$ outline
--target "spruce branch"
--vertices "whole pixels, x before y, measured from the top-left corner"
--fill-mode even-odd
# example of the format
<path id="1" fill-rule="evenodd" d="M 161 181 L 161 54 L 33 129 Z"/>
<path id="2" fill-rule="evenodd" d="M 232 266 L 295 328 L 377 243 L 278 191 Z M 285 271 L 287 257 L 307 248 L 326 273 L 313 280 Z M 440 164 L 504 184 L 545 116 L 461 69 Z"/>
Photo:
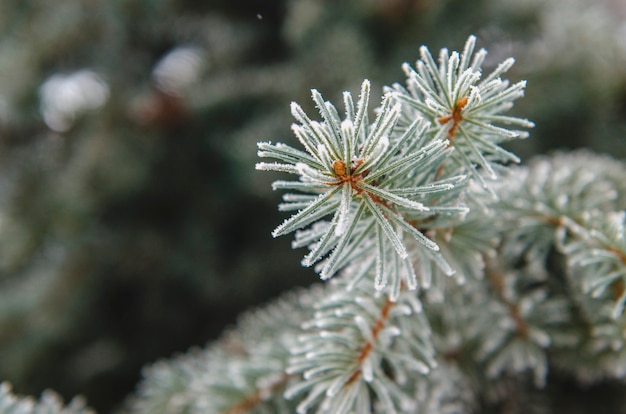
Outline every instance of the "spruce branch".
<path id="1" fill-rule="evenodd" d="M 543 261 L 552 247 L 557 248 L 566 258 L 577 280 L 573 283 L 585 293 L 597 297 L 602 296 L 612 302 L 612 319 L 621 316 L 626 296 L 623 287 L 626 280 L 626 246 L 624 240 L 623 208 L 624 166 L 606 157 L 598 156 L 583 151 L 572 154 L 558 154 L 551 158 L 539 157 L 526 168 L 517 169 L 500 184 L 502 202 L 495 206 L 505 219 L 503 233 L 507 235 L 503 254 L 507 257 L 514 257 L 523 253 L 528 257 Z"/>
<path id="2" fill-rule="evenodd" d="M 525 167 L 506 167 L 519 159 L 499 146 L 507 140 L 525 137 L 526 132 L 504 127 L 532 128 L 532 122 L 502 114 L 523 94 L 524 82 L 511 85 L 500 78 L 514 63 L 509 58 L 484 78 L 481 69 L 486 51 L 474 53 L 475 39 L 471 36 L 461 53 L 441 51 L 438 65 L 425 47 L 414 70 L 405 65 L 408 86 L 388 88 L 373 123 L 368 122 L 369 81 L 363 82 L 357 103 L 345 92 L 343 115 L 315 89 L 311 94 L 322 120 L 313 120 L 294 102 L 291 107 L 296 123 L 291 127 L 303 150 L 283 144 L 258 143 L 258 156 L 277 161 L 257 163 L 257 169 L 295 175 L 298 179 L 274 181 L 273 189 L 287 190 L 278 209 L 293 214 L 273 231 L 274 237 L 295 232 L 294 248 L 309 248 L 302 264 L 315 267 L 324 280 L 343 272 L 314 295 L 301 294 L 294 300 L 280 301 L 279 312 L 256 312 L 269 317 L 262 321 L 254 315 L 231 335 L 188 365 L 195 375 L 183 389 L 190 413 L 210 412 L 232 414 L 240 412 L 356 413 L 469 412 L 478 393 L 490 401 L 506 402 L 502 389 L 530 375 L 536 387 L 545 385 L 553 358 L 566 370 L 576 352 L 585 352 L 581 370 L 593 368 L 593 378 L 624 376 L 626 369 L 623 305 L 626 300 L 626 245 L 624 241 L 624 167 L 587 154 L 561 155 L 536 160 Z M 563 276 L 553 271 L 555 254 L 563 258 Z M 167 373 L 185 372 L 180 362 Z M 156 374 L 146 383 L 154 388 Z"/>
<path id="3" fill-rule="evenodd" d="M 461 190 L 466 186 L 466 178 L 463 174 L 451 175 L 438 180 L 432 173 L 448 156 L 451 150 L 446 139 L 423 141 L 428 122 L 418 118 L 400 132 L 396 127 L 402 106 L 393 103 L 390 94 L 384 97 L 374 122 L 370 125 L 367 118 L 370 83 L 366 80 L 362 84 L 360 97 L 355 107 L 351 94 L 344 93 L 345 119 L 341 120 L 337 109 L 313 89 L 312 96 L 322 118 L 321 122 L 311 120 L 296 103 L 291 106 L 293 116 L 299 122 L 291 128 L 306 151 L 298 150 L 284 144 L 259 143 L 259 156 L 279 159 L 280 163 L 258 163 L 256 169 L 283 172 L 299 175 L 299 181 L 275 181 L 273 189 L 297 190 L 304 194 L 286 193 L 279 210 L 296 212 L 273 231 L 272 235 L 277 236 L 297 231 L 294 247 L 309 247 L 310 251 L 303 260 L 303 265 L 310 266 L 319 262 L 316 268 L 322 279 L 329 279 L 341 269 L 365 255 L 365 262 L 376 269 L 376 286 L 380 291 L 389 285 L 392 299 L 397 296 L 400 283 L 405 283 L 411 289 L 417 288 L 418 283 L 407 248 L 407 240 L 414 240 L 428 257 L 449 273 L 453 272 L 439 253 L 439 246 L 422 232 L 417 222 L 440 215 L 462 217 L 467 210 L 460 201 Z M 376 251 L 375 263 L 368 259 Z"/>
<path id="4" fill-rule="evenodd" d="M 344 413 L 368 412 L 373 401 L 378 401 L 385 413 L 409 412 L 420 404 L 412 398 L 413 393 L 406 383 L 416 375 L 424 375 L 437 366 L 429 337 L 430 330 L 422 312 L 421 305 L 412 292 L 404 290 L 395 302 L 385 296 L 377 295 L 369 282 L 363 281 L 348 292 L 342 283 L 336 282 L 331 294 L 317 305 L 314 319 L 304 325 L 306 332 L 299 337 L 300 345 L 296 350 L 287 370 L 288 374 L 302 374 L 303 380 L 287 389 L 286 398 L 293 398 L 304 394 L 298 407 L 298 413 L 306 413 L 315 408 L 320 412 Z"/>
<path id="5" fill-rule="evenodd" d="M 450 54 L 447 49 L 441 49 L 438 64 L 424 45 L 420 49 L 420 58 L 413 69 L 408 63 L 402 65 L 407 77 L 406 88 L 397 83 L 392 86 L 393 96 L 405 106 L 400 124 L 409 123 L 418 115 L 431 122 L 427 133 L 430 139 L 448 139 L 449 145 L 455 148 L 452 157 L 461 168 L 471 173 L 474 178 L 485 186 L 484 176 L 490 179 L 496 179 L 496 170 L 501 168 L 502 164 L 520 162 L 518 157 L 500 146 L 501 142 L 528 137 L 528 132 L 508 127 L 530 128 L 535 125 L 528 120 L 502 114 L 511 108 L 515 100 L 522 97 L 527 82 L 523 81 L 510 85 L 509 81 L 501 79 L 501 75 L 508 71 L 514 63 L 513 58 L 509 58 L 496 67 L 494 71 L 483 78 L 482 65 L 487 53 L 483 48 L 474 54 L 476 38 L 470 35 L 461 54 L 455 51 Z"/>
<path id="6" fill-rule="evenodd" d="M 589 153 L 555 154 L 518 167 L 519 157 L 505 148 L 510 140 L 524 139 L 534 123 L 508 113 L 526 89 L 526 83 L 506 80 L 514 64 L 512 57 L 486 71 L 486 53 L 471 35 L 461 50 L 432 53 L 423 45 L 415 65 L 404 64 L 405 81 L 383 90 L 382 102 L 370 103 L 370 81 L 363 82 L 358 99 L 345 91 L 341 109 L 313 90 L 314 115 L 291 103 L 293 144 L 259 142 L 257 169 L 282 175 L 271 187 L 283 194 L 278 209 L 287 217 L 272 233 L 276 237 L 293 233 L 293 248 L 306 248 L 302 264 L 314 268 L 327 283 L 284 295 L 272 303 L 244 314 L 217 342 L 145 368 L 137 395 L 127 409 L 136 414 L 389 414 L 545 413 L 556 407 L 579 405 L 569 387 L 571 375 L 585 383 L 604 381 L 616 385 L 607 395 L 619 399 L 620 408 L 596 391 L 603 411 L 626 412 L 622 390 L 626 376 L 626 166 Z M 117 20 L 119 12 L 157 12 L 168 25 L 133 27 L 138 34 L 159 33 L 149 55 L 159 52 L 160 45 L 199 40 L 197 46 L 178 46 L 154 67 L 146 108 L 134 109 L 141 83 L 124 92 L 118 89 L 142 71 L 135 65 L 130 78 L 111 73 L 129 55 L 125 52 L 94 63 L 103 76 L 77 68 L 72 76 L 87 72 L 88 85 L 50 89 L 60 71 L 81 63 L 71 49 L 81 49 L 80 30 L 58 30 L 58 21 L 78 18 L 85 12 L 76 0 L 58 7 L 45 1 L 24 2 L 7 0 L 6 31 L 19 35 L 3 43 L 1 68 L 23 68 L 22 76 L 7 76 L 0 97 L 0 135 L 8 156 L 0 191 L 11 196 L 3 202 L 0 289 L 0 333 L 9 340 L 0 352 L 0 366 L 28 378 L 30 369 L 12 355 L 30 355 L 12 344 L 16 339 L 37 350 L 60 333 L 46 308 L 32 305 L 64 303 L 57 295 L 45 295 L 48 286 L 67 288 L 54 274 L 85 274 L 84 248 L 66 260 L 75 246 L 66 238 L 88 229 L 100 240 L 102 225 L 118 228 L 119 207 L 136 203 L 132 189 L 146 179 L 161 155 L 152 144 L 102 145 L 127 131 L 167 136 L 204 126 L 195 118 L 209 112 L 237 112 L 238 129 L 228 141 L 244 143 L 280 129 L 282 114 L 263 108 L 251 117 L 221 103 L 244 97 L 256 104 L 269 94 L 284 96 L 308 82 L 305 66 L 327 59 L 319 84 L 345 83 L 356 66 L 367 69 L 381 55 L 353 17 L 365 17 L 369 26 L 410 23 L 404 17 L 438 2 L 335 2 L 350 15 L 348 20 L 322 0 L 293 0 L 263 11 L 263 43 L 254 42 L 256 31 L 227 17 L 236 5 L 224 5 L 215 13 L 188 13 L 182 19 L 151 0 L 130 9 L 109 4 L 94 35 L 104 34 L 106 50 L 128 37 Z M 599 99 L 606 95 L 618 103 L 623 92 L 625 44 L 622 37 L 597 35 L 603 25 L 624 33 L 620 1 L 607 0 L 605 6 L 587 6 L 584 0 L 508 0 L 491 7 L 490 18 L 506 11 L 508 23 L 532 20 L 539 31 L 494 42 L 518 48 L 530 68 L 548 71 L 549 83 L 568 85 L 565 95 L 547 87 L 533 109 L 539 116 L 575 129 L 578 125 L 559 111 L 577 111 L 598 121 L 610 120 L 621 107 Z M 0 414 L 91 414 L 79 398 L 65 406 L 55 394 L 45 392 L 39 400 L 15 395 L 7 382 L 0 384 Z M 281 59 L 237 69 L 256 45 L 261 56 L 275 38 L 278 21 L 296 58 L 296 66 Z M 151 255 L 173 248 L 175 270 L 181 268 L 174 230 L 162 234 L 142 233 L 137 247 Z M 96 384 L 115 360 L 84 367 L 101 348 L 66 359 L 82 378 Z M 614 129 L 595 121 L 589 130 L 601 148 Z M 109 181 L 107 159 L 121 157 L 129 162 Z M 34 194 L 43 187 L 74 193 L 70 198 Z M 84 227 L 75 213 L 96 213 L 98 223 Z M 473 4 L 461 10 L 464 20 L 486 14 Z M 142 264 L 113 266 L 134 274 L 153 267 Z M 236 236 L 219 251 L 245 249 Z M 204 57 L 213 63 L 205 80 L 198 64 Z M 98 107 L 105 112 L 104 123 L 84 111 Z M 39 96 L 43 125 L 31 116 Z M 405 41 L 389 35 L 390 48 L 402 47 Z M 574 63 L 571 75 L 561 76 L 564 63 Z M 116 236 L 92 248 L 119 244 Z M 557 380 L 538 393 L 529 378 L 537 385 Z M 96 155 L 98 168 L 84 168 Z M 91 131 L 102 137 L 89 146 Z M 579 17 L 563 25 L 563 14 Z M 208 120 L 214 131 L 228 128 Z M 549 109 L 550 99 L 563 107 Z M 89 99 L 88 88 L 101 98 Z"/>
<path id="7" fill-rule="evenodd" d="M 536 307 L 542 307 L 544 302 L 554 304 L 565 293 L 568 305 L 560 312 L 567 323 L 562 323 L 559 330 L 551 330 L 551 353 L 556 364 L 563 370 L 573 372 L 581 381 L 590 382 L 603 378 L 622 378 L 626 369 L 626 352 L 623 321 L 625 248 L 624 243 L 624 179 L 626 170 L 623 164 L 605 156 L 595 155 L 585 150 L 572 153 L 558 153 L 550 157 L 536 157 L 527 167 L 515 168 L 495 187 L 501 200 L 490 205 L 502 219 L 500 231 L 502 236 L 498 257 L 500 263 L 534 263 L 547 268 L 558 254 L 564 287 L 552 292 Z M 550 283 L 558 285 L 558 277 Z"/>
<path id="8" fill-rule="evenodd" d="M 519 286 L 513 287 L 512 283 L 519 282 L 521 274 L 505 274 L 491 258 L 485 256 L 485 272 L 492 296 L 499 307 L 504 308 L 504 312 L 494 309 L 474 315 L 476 321 L 491 319 L 491 323 L 482 323 L 482 327 L 487 329 L 481 331 L 477 337 L 481 344 L 478 353 L 479 359 L 487 361 L 487 377 L 496 378 L 503 372 L 517 374 L 530 369 L 534 374 L 534 381 L 537 386 L 545 386 L 548 367 L 546 349 L 551 346 L 551 337 L 546 329 L 551 323 L 567 321 L 567 313 L 560 312 L 550 315 L 547 321 L 542 308 L 550 308 L 546 290 L 540 287 L 523 291 Z M 499 331 L 495 332 L 490 326 L 497 326 Z"/>

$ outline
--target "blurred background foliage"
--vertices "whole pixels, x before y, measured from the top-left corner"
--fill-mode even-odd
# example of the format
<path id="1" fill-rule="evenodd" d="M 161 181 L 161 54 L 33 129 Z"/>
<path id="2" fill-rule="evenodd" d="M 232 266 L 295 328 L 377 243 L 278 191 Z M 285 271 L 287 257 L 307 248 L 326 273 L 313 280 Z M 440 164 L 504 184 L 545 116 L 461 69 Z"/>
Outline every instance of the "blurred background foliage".
<path id="1" fill-rule="evenodd" d="M 622 0 L 472 0 L 209 0 L 2 0 L 0 7 L 0 379 L 13 382 L 15 392 L 38 395 L 44 388 L 53 388 L 67 398 L 82 393 L 99 412 L 112 412 L 134 388 L 143 365 L 213 340 L 242 310 L 266 301 L 286 289 L 318 280 L 313 271 L 299 267 L 301 252 L 291 252 L 288 238 L 271 240 L 270 231 L 284 219 L 275 209 L 279 196 L 269 189 L 274 176 L 254 172 L 257 140 L 293 142 L 289 104 L 294 99 L 311 112 L 310 88 L 318 88 L 326 98 L 339 102 L 343 89 L 356 93 L 363 78 L 371 79 L 378 99 L 383 86 L 403 79 L 400 64 L 417 59 L 419 46 L 461 48 L 469 33 L 475 33 L 494 64 L 511 55 L 518 61 L 509 76 L 513 81 L 528 79 L 527 97 L 518 104 L 514 113 L 537 122 L 530 139 L 510 147 L 525 158 L 557 148 L 588 147 L 623 159 L 626 155 L 626 3 Z"/>

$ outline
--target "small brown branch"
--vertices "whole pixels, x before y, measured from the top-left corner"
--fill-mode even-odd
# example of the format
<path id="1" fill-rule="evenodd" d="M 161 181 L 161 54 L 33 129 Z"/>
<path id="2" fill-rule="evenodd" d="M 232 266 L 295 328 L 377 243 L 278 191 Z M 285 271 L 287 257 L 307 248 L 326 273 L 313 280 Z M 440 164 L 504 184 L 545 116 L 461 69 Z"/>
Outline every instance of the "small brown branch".
<path id="1" fill-rule="evenodd" d="M 458 128 L 460 124 L 463 120 L 462 112 L 469 100 L 469 96 L 464 96 L 457 100 L 451 114 L 446 116 L 441 117 L 437 120 L 441 123 L 444 124 L 452 120 L 454 122 L 448 131 L 449 138 L 452 142 L 456 134 Z"/>
<path id="2" fill-rule="evenodd" d="M 285 386 L 288 381 L 292 377 L 291 375 L 283 374 L 279 380 L 264 389 L 259 389 L 247 396 L 237 404 L 227 409 L 223 414 L 243 414 L 247 413 L 266 399 L 265 397 L 269 394 L 273 394 L 280 389 Z"/>
<path id="3" fill-rule="evenodd" d="M 437 170 L 433 179 L 435 181 L 439 179 L 443 173 L 444 171 L 444 164 L 440 164 L 437 169 Z"/>
<path id="4" fill-rule="evenodd" d="M 529 337 L 529 327 L 525 320 L 524 320 L 518 305 L 506 297 L 504 289 L 505 287 L 504 282 L 504 278 L 500 271 L 496 267 L 492 259 L 485 254 L 483 258 L 485 262 L 485 273 L 488 281 L 489 281 L 499 300 L 506 306 L 509 313 L 515 324 L 517 333 L 521 338 L 526 339 Z"/>
<path id="5" fill-rule="evenodd" d="M 626 254 L 623 252 L 619 250 L 614 248 L 608 247 L 608 251 L 616 255 L 623 264 L 626 264 Z"/>
<path id="6" fill-rule="evenodd" d="M 378 336 L 388 320 L 391 310 L 396 303 L 387 298 L 385 303 L 381 310 L 380 315 L 371 330 L 372 338 L 371 340 L 366 342 L 357 358 L 357 362 L 359 366 L 353 373 L 346 383 L 346 386 L 351 384 L 361 376 L 362 372 L 360 367 L 365 360 L 374 348 L 374 344 Z"/>
<path id="7" fill-rule="evenodd" d="M 333 170 L 338 181 L 328 184 L 334 186 L 343 185 L 345 182 L 349 184 L 354 192 L 358 195 L 365 193 L 376 203 L 382 204 L 388 207 L 392 205 L 380 197 L 360 187 L 359 183 L 366 177 L 369 172 L 368 170 L 355 174 L 351 173 L 363 164 L 364 159 L 360 159 L 353 162 L 353 164 L 349 169 L 345 162 L 341 160 L 335 160 L 333 163 Z"/>
<path id="8" fill-rule="evenodd" d="M 450 142 L 454 139 L 460 124 L 463 120 L 462 111 L 465 107 L 469 100 L 469 96 L 465 96 L 458 99 L 450 115 L 444 116 L 437 119 L 439 123 L 445 124 L 452 120 L 453 124 L 448 131 L 448 135 Z M 438 167 L 434 179 L 436 180 L 440 178 L 444 171 L 444 167 L 443 164 Z"/>
<path id="9" fill-rule="evenodd" d="M 623 296 L 625 289 L 626 291 L 626 286 L 623 280 L 624 279 L 616 279 L 610 286 L 610 287 L 612 294 L 614 300 L 618 300 Z"/>
<path id="10" fill-rule="evenodd" d="M 462 358 L 464 350 L 461 348 L 455 348 L 447 351 L 442 354 L 443 359 L 447 362 L 450 363 L 456 363 Z"/>

